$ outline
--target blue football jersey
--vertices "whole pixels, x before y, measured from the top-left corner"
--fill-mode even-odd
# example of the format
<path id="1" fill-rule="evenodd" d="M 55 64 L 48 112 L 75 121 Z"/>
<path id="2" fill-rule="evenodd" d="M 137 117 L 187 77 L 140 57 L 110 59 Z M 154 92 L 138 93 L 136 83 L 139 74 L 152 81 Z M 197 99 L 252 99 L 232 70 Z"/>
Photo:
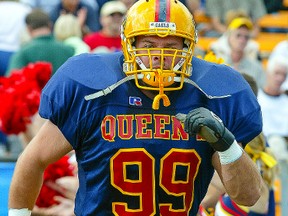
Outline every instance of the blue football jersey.
<path id="1" fill-rule="evenodd" d="M 85 96 L 94 93 L 111 85 L 125 77 L 122 67 L 124 56 L 120 53 L 99 55 L 93 54 L 84 54 L 70 58 L 53 76 L 42 91 L 41 101 L 39 111 L 40 115 L 56 124 L 76 151 L 79 173 L 80 186 L 76 196 L 75 207 L 75 215 L 135 215 L 139 216 L 152 215 L 196 215 L 200 203 L 205 195 L 214 170 L 210 160 L 214 151 L 207 142 L 200 137 L 191 137 L 184 131 L 183 126 L 174 116 L 178 113 L 187 113 L 191 110 L 198 107 L 205 107 L 217 114 L 223 121 L 225 125 L 235 136 L 238 142 L 245 144 L 261 132 L 262 127 L 260 107 L 248 84 L 239 73 L 227 66 L 214 64 L 193 57 L 193 72 L 190 78 L 195 82 L 209 95 L 215 96 L 230 95 L 224 98 L 209 98 L 196 87 L 185 83 L 182 90 L 170 92 L 169 97 L 172 104 L 168 107 L 160 106 L 159 110 L 152 110 L 152 100 L 136 87 L 134 80 L 130 80 L 116 88 L 110 94 L 91 100 L 84 100 Z"/>

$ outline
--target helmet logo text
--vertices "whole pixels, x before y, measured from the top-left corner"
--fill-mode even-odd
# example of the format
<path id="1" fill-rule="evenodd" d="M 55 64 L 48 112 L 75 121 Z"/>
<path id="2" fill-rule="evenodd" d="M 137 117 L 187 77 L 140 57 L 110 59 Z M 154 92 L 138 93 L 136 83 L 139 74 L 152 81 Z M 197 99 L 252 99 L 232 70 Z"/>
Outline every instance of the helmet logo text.
<path id="1" fill-rule="evenodd" d="M 160 28 L 174 30 L 172 31 L 176 31 L 176 24 L 171 22 L 150 22 L 150 29 Z"/>

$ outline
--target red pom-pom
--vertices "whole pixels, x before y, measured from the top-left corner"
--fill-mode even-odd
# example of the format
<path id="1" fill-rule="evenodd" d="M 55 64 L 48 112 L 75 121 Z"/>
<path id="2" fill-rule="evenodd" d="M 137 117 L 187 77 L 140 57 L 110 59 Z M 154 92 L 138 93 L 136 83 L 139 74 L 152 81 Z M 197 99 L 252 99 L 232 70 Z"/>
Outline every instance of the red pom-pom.
<path id="1" fill-rule="evenodd" d="M 54 200 L 54 196 L 61 196 L 63 195 L 54 190 L 50 187 L 48 185 L 49 182 L 54 182 L 59 178 L 66 176 L 73 176 L 73 166 L 68 162 L 69 156 L 65 156 L 61 158 L 61 159 L 54 163 L 49 165 L 45 170 L 44 172 L 44 176 L 43 185 L 36 201 L 36 205 L 39 207 L 49 207 L 55 204 L 59 204 Z"/>
<path id="2" fill-rule="evenodd" d="M 31 63 L 21 69 L 13 70 L 9 77 L 0 77 L 0 98 L 1 102 L 0 111 L 0 127 L 3 132 L 7 134 L 18 134 L 26 130 L 27 124 L 31 123 L 31 118 L 38 110 L 39 105 L 40 101 L 40 95 L 42 89 L 51 77 L 52 69 L 52 64 L 45 62 L 38 62 L 34 63 Z"/>

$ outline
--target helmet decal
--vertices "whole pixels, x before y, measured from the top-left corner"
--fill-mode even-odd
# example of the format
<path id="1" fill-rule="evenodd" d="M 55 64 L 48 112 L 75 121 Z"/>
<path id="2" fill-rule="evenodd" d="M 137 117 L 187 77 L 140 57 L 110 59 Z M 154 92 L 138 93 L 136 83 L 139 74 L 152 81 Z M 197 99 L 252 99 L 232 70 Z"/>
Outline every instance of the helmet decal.
<path id="1" fill-rule="evenodd" d="M 169 29 L 174 32 L 176 31 L 176 24 L 171 22 L 150 22 L 150 29 L 161 29 L 161 28 L 165 29 Z"/>
<path id="2" fill-rule="evenodd" d="M 168 0 L 156 0 L 155 3 L 155 21 L 158 22 L 169 22 L 170 20 L 170 1 Z"/>

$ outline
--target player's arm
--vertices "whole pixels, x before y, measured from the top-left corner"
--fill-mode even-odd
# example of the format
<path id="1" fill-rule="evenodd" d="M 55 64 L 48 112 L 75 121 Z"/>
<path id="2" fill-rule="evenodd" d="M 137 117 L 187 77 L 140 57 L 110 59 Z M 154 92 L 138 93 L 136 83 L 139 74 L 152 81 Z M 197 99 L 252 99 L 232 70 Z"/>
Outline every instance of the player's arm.
<path id="1" fill-rule="evenodd" d="M 256 166 L 247 154 L 243 151 L 242 155 L 236 160 L 230 163 L 226 164 L 221 164 L 221 160 L 217 152 L 213 155 L 212 162 L 224 186 L 227 193 L 230 197 L 232 199 L 239 205 L 252 206 L 257 202 L 261 195 L 262 188 L 264 187 L 264 183 Z"/>
<path id="2" fill-rule="evenodd" d="M 208 142 L 209 142 L 213 149 L 216 151 L 212 158 L 212 162 L 215 169 L 219 175 L 228 195 L 237 203 L 241 205 L 250 206 L 254 205 L 260 196 L 260 193 L 263 183 L 260 173 L 255 164 L 236 141 L 234 136 L 224 125 L 221 119 L 212 112 L 205 108 L 201 107 L 193 110 L 188 113 L 184 120 L 184 128 L 192 137 L 199 133 Z M 183 116 L 175 115 L 179 120 L 183 122 Z"/>
<path id="3" fill-rule="evenodd" d="M 25 216 L 31 214 L 26 209 L 32 210 L 35 202 L 40 190 L 42 183 L 42 176 L 45 169 L 49 164 L 55 162 L 68 153 L 72 150 L 72 147 L 58 128 L 58 127 L 48 120 L 41 128 L 37 134 L 28 145 L 18 159 L 15 169 L 10 188 L 9 197 L 9 209 L 14 209 L 9 211 L 9 216 L 18 215 Z M 19 208 L 22 214 L 14 214 L 15 212 L 19 213 Z"/>

